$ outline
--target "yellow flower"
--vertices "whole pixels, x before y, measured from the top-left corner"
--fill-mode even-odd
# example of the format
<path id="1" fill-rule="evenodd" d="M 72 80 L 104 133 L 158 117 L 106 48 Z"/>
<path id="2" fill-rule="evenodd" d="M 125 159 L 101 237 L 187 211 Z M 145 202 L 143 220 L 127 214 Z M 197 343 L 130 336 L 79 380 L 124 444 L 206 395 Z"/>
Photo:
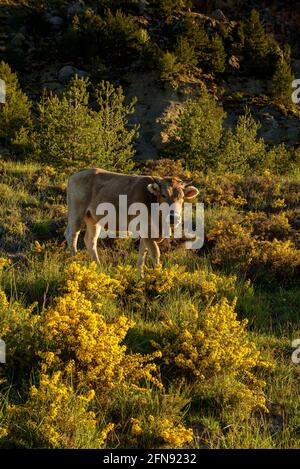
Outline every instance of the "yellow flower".
<path id="1" fill-rule="evenodd" d="M 131 423 L 132 425 L 131 430 L 134 435 L 140 435 L 143 431 L 140 420 L 135 418 L 131 418 Z"/>

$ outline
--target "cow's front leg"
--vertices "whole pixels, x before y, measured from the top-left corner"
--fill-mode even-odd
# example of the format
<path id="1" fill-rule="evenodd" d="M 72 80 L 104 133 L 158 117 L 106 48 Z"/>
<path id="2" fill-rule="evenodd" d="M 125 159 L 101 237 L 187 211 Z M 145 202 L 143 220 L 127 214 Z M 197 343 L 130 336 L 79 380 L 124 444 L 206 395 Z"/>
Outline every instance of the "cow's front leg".
<path id="1" fill-rule="evenodd" d="M 139 254 L 137 262 L 137 268 L 140 275 L 142 278 L 144 275 L 144 266 L 147 253 L 147 249 L 145 245 L 145 240 L 141 238 L 140 240 L 139 249 Z"/>
<path id="2" fill-rule="evenodd" d="M 160 263 L 160 250 L 158 246 L 157 242 L 151 239 L 144 239 L 144 242 L 154 266 L 155 267 L 159 265 Z"/>

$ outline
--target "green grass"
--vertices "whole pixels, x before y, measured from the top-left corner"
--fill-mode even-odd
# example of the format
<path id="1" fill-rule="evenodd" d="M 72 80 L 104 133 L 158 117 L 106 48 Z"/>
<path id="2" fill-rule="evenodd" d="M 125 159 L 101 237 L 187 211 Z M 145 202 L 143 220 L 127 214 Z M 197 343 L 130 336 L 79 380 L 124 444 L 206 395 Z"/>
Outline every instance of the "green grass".
<path id="1" fill-rule="evenodd" d="M 155 415 L 160 412 L 169 413 L 176 393 L 184 411 L 185 423 L 193 427 L 195 436 L 194 446 L 201 448 L 297 448 L 300 444 L 300 366 L 292 363 L 291 356 L 292 352 L 291 341 L 300 336 L 299 326 L 300 310 L 300 287 L 278 285 L 271 290 L 254 281 L 245 289 L 245 277 L 241 276 L 237 280 L 233 291 L 228 294 L 229 298 L 238 297 L 237 309 L 238 319 L 249 319 L 249 334 L 265 357 L 275 363 L 274 370 L 264 372 L 261 378 L 266 381 L 266 393 L 269 413 L 256 413 L 246 425 L 235 415 L 233 407 L 215 398 L 223 389 L 210 387 L 192 386 L 186 383 L 179 386 L 171 382 L 165 398 L 153 396 L 142 412 Z M 62 235 L 65 223 L 64 186 L 64 175 L 41 174 L 41 170 L 37 165 L 8 162 L 2 164 L 2 173 L 0 179 L 1 208 L 0 213 L 0 254 L 11 258 L 11 265 L 5 269 L 0 279 L 1 286 L 12 302 L 17 300 L 25 306 L 37 303 L 35 313 L 42 314 L 60 292 L 63 279 L 63 271 L 70 258 Z M 176 286 L 169 292 L 144 299 L 140 302 L 125 302 L 121 307 L 122 313 L 135 321 L 135 325 L 128 333 L 126 343 L 130 352 L 144 354 L 152 351 L 151 340 L 157 341 L 163 333 L 163 323 L 170 320 L 178 324 L 188 316 L 191 301 L 204 313 L 207 304 L 199 299 L 196 291 L 190 294 Z M 99 241 L 100 270 L 111 275 L 117 265 L 135 265 L 137 258 L 136 242 L 129 240 L 117 240 L 112 242 Z M 200 269 L 206 277 L 212 272 L 222 276 L 229 275 L 211 265 L 209 249 L 197 252 L 187 251 L 182 246 L 161 253 L 164 267 L 171 267 L 175 264 L 183 266 L 190 272 Z M 0 374 L 0 423 L 5 420 L 4 411 L 9 399 L 9 383 L 1 384 Z M 111 322 L 120 312 L 119 306 L 108 301 L 105 305 L 105 319 Z M 122 396 L 121 411 L 128 417 L 138 403 Z M 223 212 L 221 207 L 212 207 L 207 212 L 209 225 Z M 24 383 L 14 380 L 14 394 L 23 393 Z M 236 209 L 228 209 L 224 216 L 235 219 Z M 34 246 L 35 239 L 41 242 L 41 253 Z M 151 444 L 146 438 L 145 445 Z"/>

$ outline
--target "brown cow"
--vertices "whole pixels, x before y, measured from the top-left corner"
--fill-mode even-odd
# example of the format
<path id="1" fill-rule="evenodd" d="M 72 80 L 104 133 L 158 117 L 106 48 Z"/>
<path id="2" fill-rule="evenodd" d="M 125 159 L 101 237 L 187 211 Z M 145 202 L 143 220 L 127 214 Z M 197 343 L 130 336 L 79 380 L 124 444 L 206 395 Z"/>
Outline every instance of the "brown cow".
<path id="1" fill-rule="evenodd" d="M 77 252 L 77 240 L 84 221 L 86 225 L 86 231 L 84 239 L 86 247 L 91 257 L 99 263 L 97 248 L 97 242 L 101 229 L 101 216 L 97 215 L 97 208 L 100 203 L 111 203 L 115 207 L 118 221 L 119 217 L 119 195 L 126 195 L 128 206 L 137 202 L 145 204 L 150 214 L 151 204 L 157 202 L 165 202 L 169 205 L 175 204 L 176 209 L 170 215 L 170 223 L 175 225 L 181 222 L 181 211 L 184 200 L 191 199 L 198 195 L 198 190 L 176 177 L 155 178 L 151 176 L 143 176 L 120 174 L 97 168 L 93 169 L 84 169 L 73 174 L 69 177 L 67 192 L 68 216 L 68 225 L 65 231 L 65 236 L 72 255 Z M 142 275 L 145 258 L 148 251 L 154 265 L 158 265 L 160 260 L 160 251 L 158 246 L 159 238 L 152 239 L 151 236 L 140 238 L 139 256 L 137 266 Z M 127 219 L 128 224 L 132 217 L 128 214 Z M 121 228 L 117 224 L 116 231 Z"/>

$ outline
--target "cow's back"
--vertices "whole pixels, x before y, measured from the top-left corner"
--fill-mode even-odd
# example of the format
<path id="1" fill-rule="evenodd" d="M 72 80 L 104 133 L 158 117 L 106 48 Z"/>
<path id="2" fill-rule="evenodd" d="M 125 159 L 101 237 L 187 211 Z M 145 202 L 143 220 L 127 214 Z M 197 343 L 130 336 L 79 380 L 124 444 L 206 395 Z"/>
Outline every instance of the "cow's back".
<path id="1" fill-rule="evenodd" d="M 147 189 L 147 185 L 154 181 L 151 176 L 145 176 L 121 174 L 108 171 L 98 168 L 92 169 L 84 169 L 77 172 L 70 176 L 68 186 L 68 204 L 76 208 L 81 213 L 89 211 L 93 218 L 97 219 L 96 212 L 97 206 L 101 203 L 110 203 L 114 205 L 118 212 L 119 202 L 119 195 L 126 195 L 128 205 L 137 202 L 143 203 L 149 207 L 154 200 L 152 195 Z"/>

